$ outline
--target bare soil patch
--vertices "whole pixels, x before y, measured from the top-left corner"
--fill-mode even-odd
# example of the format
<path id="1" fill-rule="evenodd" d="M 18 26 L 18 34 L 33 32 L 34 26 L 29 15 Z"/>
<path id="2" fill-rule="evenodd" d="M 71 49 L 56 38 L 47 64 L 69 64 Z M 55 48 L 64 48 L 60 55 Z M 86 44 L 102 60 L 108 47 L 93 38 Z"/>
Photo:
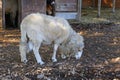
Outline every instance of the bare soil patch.
<path id="1" fill-rule="evenodd" d="M 51 46 L 45 46 L 41 47 L 40 51 L 43 59 L 46 64 L 43 66 L 37 65 L 36 62 L 35 58 L 32 52 L 28 54 L 28 58 L 29 62 L 26 64 L 21 63 L 20 61 L 19 48 L 20 32 L 18 29 L 14 30 L 1 30 L 0 33 L 3 37 L 0 37 L 0 79 L 3 80 L 50 80 L 92 80 L 90 79 L 99 80 L 114 80 L 112 79 L 119 80 L 120 78 L 120 25 L 97 25 L 93 24 L 85 26 L 83 25 L 74 25 L 76 24 L 72 25 L 73 29 L 80 33 L 84 36 L 85 40 L 85 47 L 84 52 L 80 60 L 76 60 L 73 58 L 68 58 L 64 60 L 61 59 L 59 53 L 57 57 L 58 58 L 58 62 L 56 63 L 52 63 L 51 59 L 52 51 L 53 51 Z"/>

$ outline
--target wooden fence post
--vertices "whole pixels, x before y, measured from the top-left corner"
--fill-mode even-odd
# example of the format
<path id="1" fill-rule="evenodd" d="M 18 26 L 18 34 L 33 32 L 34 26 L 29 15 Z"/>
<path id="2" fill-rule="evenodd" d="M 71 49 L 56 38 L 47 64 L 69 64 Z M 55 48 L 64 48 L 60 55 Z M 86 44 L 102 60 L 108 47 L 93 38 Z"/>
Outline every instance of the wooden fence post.
<path id="1" fill-rule="evenodd" d="M 78 10 L 77 15 L 77 19 L 80 23 L 81 18 L 81 14 L 82 6 L 82 0 L 78 0 Z"/>
<path id="2" fill-rule="evenodd" d="M 112 12 L 115 13 L 115 6 L 116 0 L 113 0 L 113 4 L 112 8 L 113 6 Z"/>
<path id="3" fill-rule="evenodd" d="M 5 22 L 6 24 L 5 19 L 5 0 L 2 0 L 2 28 L 5 29 L 6 27 L 6 25 Z"/>
<path id="4" fill-rule="evenodd" d="M 100 15 L 101 11 L 101 0 L 98 0 L 98 17 L 100 17 L 101 13 Z"/>

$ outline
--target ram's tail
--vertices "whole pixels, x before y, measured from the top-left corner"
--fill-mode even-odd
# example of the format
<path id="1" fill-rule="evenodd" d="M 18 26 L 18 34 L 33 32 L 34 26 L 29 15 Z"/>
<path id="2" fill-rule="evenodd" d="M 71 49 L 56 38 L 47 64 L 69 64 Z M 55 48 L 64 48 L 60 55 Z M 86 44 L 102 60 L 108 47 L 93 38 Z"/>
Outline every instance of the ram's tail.
<path id="1" fill-rule="evenodd" d="M 28 39 L 30 38 L 28 38 L 26 30 L 25 31 L 24 26 L 21 25 L 21 38 L 20 45 L 25 48 L 23 49 L 27 52 L 25 53 L 29 53 L 32 49 L 33 51 L 33 44 L 31 40 Z M 22 48 L 21 47 L 21 49 L 22 49 Z"/>

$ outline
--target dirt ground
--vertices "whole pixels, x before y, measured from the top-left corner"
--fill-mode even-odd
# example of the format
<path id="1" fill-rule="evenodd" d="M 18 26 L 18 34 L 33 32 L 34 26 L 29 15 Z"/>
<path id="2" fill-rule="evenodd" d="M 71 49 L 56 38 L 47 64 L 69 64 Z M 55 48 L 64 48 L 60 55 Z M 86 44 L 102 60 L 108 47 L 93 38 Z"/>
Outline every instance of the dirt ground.
<path id="1" fill-rule="evenodd" d="M 59 53 L 57 57 L 58 58 L 58 62 L 56 63 L 52 63 L 51 59 L 52 51 L 52 47 L 50 46 L 45 46 L 41 47 L 40 51 L 43 59 L 46 64 L 43 66 L 41 66 L 37 65 L 35 58 L 33 54 L 34 53 L 29 53 L 28 56 L 28 60 L 29 60 L 27 64 L 24 64 L 20 62 L 19 47 L 20 32 L 19 29 L 11 30 L 0 30 L 1 39 L 0 46 L 0 79 L 3 80 L 120 80 L 120 25 L 91 25 L 93 24 L 85 26 L 81 25 L 72 25 L 73 29 L 82 34 L 85 39 L 85 45 L 84 52 L 80 60 L 76 60 L 73 58 L 68 58 L 64 60 L 61 59 Z"/>
<path id="2" fill-rule="evenodd" d="M 40 50 L 40 54 L 42 55 L 43 60 L 46 64 L 43 66 L 38 65 L 32 52 L 28 54 L 27 53 L 29 62 L 26 64 L 20 62 L 19 43 L 20 37 L 20 33 L 19 29 L 11 30 L 13 29 L 3 30 L 1 28 L 2 26 L 0 26 L 0 76 L 0 80 L 120 80 L 120 24 L 97 24 L 91 23 L 93 24 L 81 25 L 77 24 L 71 25 L 73 28 L 73 29 L 82 34 L 85 40 L 85 45 L 84 52 L 80 60 L 76 60 L 73 58 L 68 58 L 64 60 L 63 61 L 60 57 L 60 54 L 57 55 L 58 61 L 59 62 L 53 63 L 52 64 L 51 57 L 53 51 L 51 46 L 42 46 Z M 0 16 L 0 24 L 2 25 L 1 23 L 1 19 L 3 19 Z M 119 18 L 117 17 L 116 17 L 117 19 Z M 1 11 L 1 6 L 0 9 Z M 0 15 L 1 16 L 1 12 Z"/>

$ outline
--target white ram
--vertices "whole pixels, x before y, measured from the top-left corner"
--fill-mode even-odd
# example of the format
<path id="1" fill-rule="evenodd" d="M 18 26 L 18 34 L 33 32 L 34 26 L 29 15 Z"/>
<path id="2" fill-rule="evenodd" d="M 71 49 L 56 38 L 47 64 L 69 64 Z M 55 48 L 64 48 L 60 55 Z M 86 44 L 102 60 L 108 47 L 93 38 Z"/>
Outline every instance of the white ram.
<path id="1" fill-rule="evenodd" d="M 21 34 L 20 49 L 21 61 L 26 63 L 27 61 L 26 57 L 26 53 L 30 51 L 31 50 L 33 50 L 35 56 L 37 61 L 37 63 L 42 64 L 40 65 L 44 64 L 39 53 L 39 49 L 41 45 L 41 43 L 46 44 L 54 44 L 54 48 L 52 57 L 52 61 L 55 62 L 57 61 L 56 57 L 56 53 L 58 49 L 59 46 L 61 46 L 60 49 L 62 52 L 63 54 L 65 49 L 66 50 L 68 51 L 65 51 L 65 54 L 68 53 L 69 50 L 73 50 L 74 53 L 75 51 L 75 55 L 76 59 L 79 59 L 81 56 L 83 49 L 84 45 L 83 41 L 83 37 L 75 32 L 71 27 L 67 21 L 68 20 L 66 20 L 62 18 L 54 17 L 38 13 L 32 13 L 23 19 L 21 25 L 20 24 Z M 62 48 L 62 47 L 68 47 L 63 49 Z M 64 54 L 63 55 L 64 58 Z"/>

